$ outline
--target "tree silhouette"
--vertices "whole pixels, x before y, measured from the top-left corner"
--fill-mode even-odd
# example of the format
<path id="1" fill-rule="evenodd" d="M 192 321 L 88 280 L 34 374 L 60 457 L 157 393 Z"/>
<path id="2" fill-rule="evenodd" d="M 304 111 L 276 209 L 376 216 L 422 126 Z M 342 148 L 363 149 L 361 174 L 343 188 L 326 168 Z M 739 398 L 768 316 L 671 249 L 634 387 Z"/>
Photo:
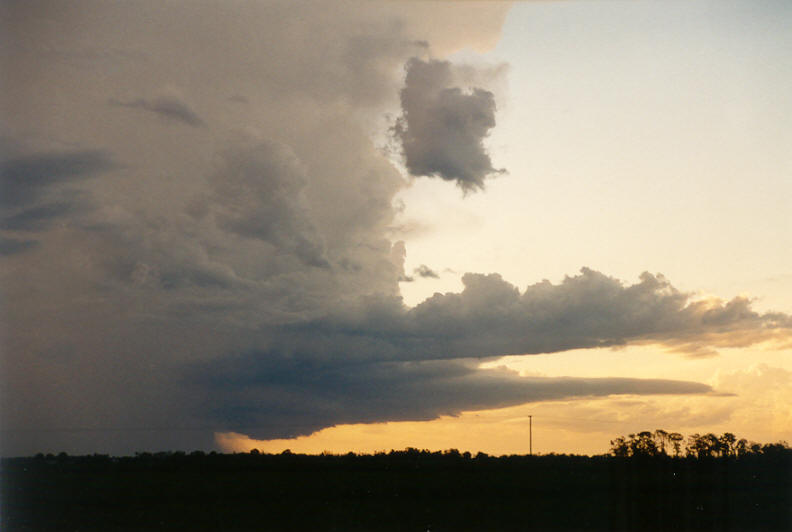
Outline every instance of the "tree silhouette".
<path id="1" fill-rule="evenodd" d="M 681 454 L 681 443 L 684 439 L 683 435 L 677 432 L 673 432 L 667 435 L 672 444 L 674 449 L 674 456 L 677 457 Z"/>
<path id="2" fill-rule="evenodd" d="M 660 450 L 660 454 L 666 455 L 666 445 L 669 441 L 669 433 L 662 429 L 655 429 L 654 436 L 659 446 Z"/>
<path id="3" fill-rule="evenodd" d="M 738 440 L 735 446 L 736 456 L 743 456 L 748 454 L 749 450 L 748 446 L 748 442 L 745 438 Z"/>
<path id="4" fill-rule="evenodd" d="M 611 448 L 611 454 L 618 457 L 626 457 L 631 455 L 630 447 L 627 441 L 624 437 L 619 437 L 614 440 L 610 440 Z"/>
<path id="5" fill-rule="evenodd" d="M 736 455 L 736 446 L 737 440 L 736 436 L 732 433 L 727 432 L 720 436 L 719 440 L 721 456 L 732 456 Z"/>
<path id="6" fill-rule="evenodd" d="M 703 434 L 695 433 L 688 437 L 684 450 L 687 457 L 703 459 L 710 458 L 742 457 L 748 455 L 770 454 L 779 452 L 783 449 L 788 449 L 786 442 L 780 442 L 773 444 L 760 444 L 737 438 L 733 433 L 727 432 L 719 436 L 713 433 L 707 433 Z M 668 432 L 662 429 L 657 429 L 653 432 L 645 431 L 634 434 L 630 434 L 626 437 L 620 436 L 610 441 L 611 448 L 610 453 L 615 457 L 662 456 L 669 456 L 669 450 L 673 447 L 673 457 L 680 458 L 682 451 L 682 443 L 686 438 L 678 432 Z"/>

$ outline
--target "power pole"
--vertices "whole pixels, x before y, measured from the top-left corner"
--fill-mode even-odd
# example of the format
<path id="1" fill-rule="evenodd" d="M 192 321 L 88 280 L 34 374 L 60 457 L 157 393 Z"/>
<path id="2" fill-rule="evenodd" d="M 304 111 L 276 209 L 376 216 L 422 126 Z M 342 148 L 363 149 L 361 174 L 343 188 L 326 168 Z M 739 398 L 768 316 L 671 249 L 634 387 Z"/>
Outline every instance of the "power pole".
<path id="1" fill-rule="evenodd" d="M 533 456 L 532 455 L 532 415 L 529 415 L 529 455 Z"/>

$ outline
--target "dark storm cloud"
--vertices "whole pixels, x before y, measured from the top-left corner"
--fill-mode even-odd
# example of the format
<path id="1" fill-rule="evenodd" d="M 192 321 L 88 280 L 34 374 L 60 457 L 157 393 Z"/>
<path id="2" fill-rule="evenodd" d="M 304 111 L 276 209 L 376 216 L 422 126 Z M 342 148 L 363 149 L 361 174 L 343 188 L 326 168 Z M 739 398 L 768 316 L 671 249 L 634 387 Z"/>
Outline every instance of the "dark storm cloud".
<path id="1" fill-rule="evenodd" d="M 53 203 L 49 203 L 26 209 L 9 216 L 0 219 L 0 229 L 11 230 L 40 231 L 48 227 L 53 220 L 62 217 L 75 210 L 75 204 L 68 202 L 57 202 Z"/>
<path id="2" fill-rule="evenodd" d="M 464 290 L 460 293 L 436 294 L 413 308 L 405 310 L 396 299 L 368 299 L 361 308 L 338 314 L 336 318 L 310 325 L 341 342 L 346 335 L 354 336 L 357 343 L 366 333 L 372 345 L 379 345 L 384 357 L 414 360 L 548 353 L 573 349 L 618 346 L 634 343 L 656 343 L 694 356 L 706 348 L 737 346 L 792 336 L 792 317 L 779 313 L 759 313 L 753 310 L 748 299 L 738 298 L 725 302 L 717 300 L 696 300 L 690 294 L 678 291 L 664 277 L 644 273 L 638 283 L 626 286 L 618 280 L 590 269 L 583 269 L 579 275 L 565 278 L 559 285 L 546 281 L 530 286 L 523 293 L 497 275 L 467 274 L 463 277 Z"/>
<path id="3" fill-rule="evenodd" d="M 463 411 L 511 406 L 528 402 L 622 394 L 692 394 L 712 392 L 710 387 L 699 383 L 653 379 L 596 378 L 592 379 L 521 377 L 515 372 L 503 369 L 480 370 L 468 361 L 442 361 L 359 364 L 355 365 L 287 362 L 271 366 L 272 353 L 252 353 L 227 359 L 223 365 L 211 365 L 200 368 L 197 378 L 211 391 L 212 400 L 202 406 L 227 430 L 245 430 L 249 436 L 261 438 L 281 438 L 307 434 L 334 424 L 434 419 L 442 415 L 456 415 Z"/>
<path id="4" fill-rule="evenodd" d="M 439 278 L 439 275 L 429 267 L 423 264 L 421 264 L 413 270 L 415 274 L 420 277 L 427 278 Z"/>
<path id="5" fill-rule="evenodd" d="M 715 300 L 695 300 L 688 294 L 677 291 L 664 277 L 643 274 L 639 283 L 626 286 L 618 280 L 585 268 L 580 275 L 568 277 L 560 284 L 545 282 L 531 286 L 522 292 L 496 275 L 467 274 L 462 278 L 466 288 L 460 293 L 437 294 L 413 308 L 405 308 L 398 297 L 371 296 L 345 307 L 339 305 L 331 316 L 282 328 L 274 339 L 267 359 L 276 366 L 285 361 L 301 361 L 308 367 L 317 361 L 332 360 L 339 364 L 365 364 L 374 361 L 418 361 L 489 357 L 506 355 L 552 353 L 573 349 L 606 347 L 649 343 L 694 356 L 705 350 L 746 345 L 775 340 L 789 341 L 792 336 L 792 318 L 784 314 L 754 312 L 747 300 L 739 297 L 727 302 Z"/>
<path id="6" fill-rule="evenodd" d="M 202 118 L 184 102 L 174 96 L 163 96 L 152 99 L 145 99 L 141 98 L 126 102 L 115 99 L 108 100 L 111 105 L 130 108 L 137 108 L 151 112 L 165 119 L 185 124 L 194 127 L 200 127 L 206 125 Z"/>
<path id="7" fill-rule="evenodd" d="M 792 317 L 780 314 L 760 314 L 750 309 L 750 303 L 740 298 L 729 301 L 697 301 L 677 290 L 660 276 L 642 275 L 639 283 L 628 285 L 586 268 L 577 276 L 567 278 L 558 285 L 543 281 L 521 292 L 497 275 L 465 275 L 463 293 L 438 294 L 409 310 L 397 298 L 369 297 L 324 319 L 279 328 L 269 342 L 270 349 L 227 357 L 195 366 L 185 373 L 185 386 L 211 390 L 206 410 L 229 431 L 247 426 L 254 437 L 271 438 L 303 434 L 338 423 L 431 419 L 443 414 L 537 401 L 616 394 L 659 394 L 712 393 L 708 386 L 693 382 L 647 379 L 527 378 L 506 370 L 480 370 L 472 360 L 512 354 L 550 353 L 572 349 L 651 343 L 694 354 L 703 347 L 744 345 L 792 335 Z"/>
<path id="8" fill-rule="evenodd" d="M 305 170 L 293 152 L 287 146 L 265 141 L 250 147 L 226 152 L 212 180 L 214 191 L 208 199 L 208 209 L 214 213 L 220 227 L 242 236 L 267 242 L 281 249 L 291 251 L 307 265 L 326 268 L 328 264 L 324 256 L 323 245 L 311 220 L 303 193 L 306 182 Z"/>
<path id="9" fill-rule="evenodd" d="M 83 179 L 107 170 L 114 162 L 105 152 L 50 153 L 7 161 L 3 168 L 1 197 L 8 209 L 0 214 L 7 231 L 36 231 L 38 243 L 9 233 L 1 248 L 16 255 L 0 264 L 7 322 L 0 396 L 3 453 L 31 453 L 40 451 L 111 452 L 202 446 L 204 441 L 182 427 L 203 427 L 205 436 L 225 424 L 208 413 L 205 399 L 216 388 L 187 378 L 198 361 L 221 362 L 237 353 L 266 353 L 274 364 L 299 348 L 309 349 L 304 358 L 338 352 L 322 330 L 294 345 L 295 325 L 315 322 L 372 294 L 387 298 L 398 295 L 398 278 L 404 274 L 403 248 L 387 236 L 397 214 L 393 199 L 407 183 L 371 136 L 388 129 L 382 115 L 397 112 L 403 65 L 412 55 L 425 52 L 427 39 L 441 43 L 445 54 L 464 45 L 493 42 L 506 10 L 503 6 L 441 8 L 454 16 L 426 25 L 433 7 L 349 2 L 162 3 L 144 0 L 135 4 L 86 1 L 64 7 L 46 0 L 35 5 L 15 2 L 8 14 L 17 47 L 5 50 L 11 71 L 4 88 L 9 136 L 25 147 L 107 145 L 115 157 L 130 163 L 114 180 Z M 256 387 L 257 393 L 282 394 L 273 404 L 287 412 L 298 389 L 293 381 Z M 260 409 L 254 400 L 246 406 L 235 390 L 226 390 L 215 399 L 217 410 Z M 358 350 L 350 356 L 377 364 L 381 355 Z M 73 220 L 77 199 L 89 201 L 92 208 Z M 130 51 L 116 61 L 101 50 Z M 307 379 L 332 378 L 332 372 L 307 373 Z M 256 105 L 233 104 L 235 94 Z M 458 31 L 460 21 L 467 21 L 465 35 Z M 329 371 L 341 360 L 325 360 Z M 177 126 L 164 128 L 155 117 Z M 77 433 L 75 427 L 97 429 Z"/>
<path id="10" fill-rule="evenodd" d="M 395 136 L 401 143 L 407 169 L 413 176 L 434 176 L 457 183 L 465 191 L 483 189 L 485 178 L 504 171 L 493 168 L 489 155 L 483 145 L 483 141 L 495 125 L 495 103 L 493 94 L 480 88 L 464 89 L 454 85 L 455 78 L 450 61 L 425 61 L 414 58 L 407 63 L 405 87 L 401 90 L 401 100 L 403 115 L 394 128 Z"/>
<path id="11" fill-rule="evenodd" d="M 7 238 L 0 236 L 0 255 L 12 255 L 26 251 L 36 247 L 39 242 L 32 240 L 25 240 L 21 239 Z"/>
<path id="12" fill-rule="evenodd" d="M 38 153 L 6 160 L 0 163 L 0 204 L 4 206 L 20 206 L 34 202 L 51 187 L 80 180 L 118 167 L 108 152 L 96 150 L 53 153 L 52 152 Z"/>

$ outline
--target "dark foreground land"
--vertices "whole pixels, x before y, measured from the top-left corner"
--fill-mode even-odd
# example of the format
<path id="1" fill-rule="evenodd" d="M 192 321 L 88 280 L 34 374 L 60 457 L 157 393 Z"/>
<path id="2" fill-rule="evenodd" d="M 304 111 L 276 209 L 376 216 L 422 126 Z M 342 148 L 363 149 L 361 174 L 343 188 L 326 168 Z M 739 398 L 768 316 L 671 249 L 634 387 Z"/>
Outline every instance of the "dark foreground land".
<path id="1" fill-rule="evenodd" d="M 6 532 L 35 530 L 94 531 L 132 530 L 401 531 L 634 530 L 792 530 L 792 453 L 788 448 L 773 455 L 713 458 L 540 456 L 474 457 L 454 451 L 439 453 L 414 450 L 368 455 L 323 456 L 243 454 L 164 453 L 115 458 L 104 456 L 43 456 L 2 460 L 2 510 L 0 527 Z"/>

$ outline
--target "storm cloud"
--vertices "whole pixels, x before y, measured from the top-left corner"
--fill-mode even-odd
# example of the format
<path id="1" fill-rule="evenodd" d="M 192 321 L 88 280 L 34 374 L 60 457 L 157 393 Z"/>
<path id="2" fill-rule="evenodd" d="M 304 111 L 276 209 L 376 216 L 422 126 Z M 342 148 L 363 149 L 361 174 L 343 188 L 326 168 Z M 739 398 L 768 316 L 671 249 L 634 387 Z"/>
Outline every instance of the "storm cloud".
<path id="1" fill-rule="evenodd" d="M 545 281 L 528 287 L 522 292 L 496 274 L 465 274 L 462 279 L 465 289 L 459 294 L 437 294 L 406 312 L 404 324 L 404 337 L 431 338 L 439 343 L 433 350 L 449 352 L 462 357 L 491 350 L 494 355 L 547 353 L 571 349 L 618 346 L 633 343 L 657 343 L 675 351 L 696 356 L 718 347 L 733 347 L 778 339 L 788 342 L 792 328 L 792 317 L 779 313 L 757 313 L 751 307 L 750 300 L 740 297 L 727 301 L 711 298 L 697 299 L 691 294 L 678 291 L 663 275 L 642 274 L 638 283 L 630 285 L 591 269 L 583 268 L 579 275 L 567 277 L 558 285 Z"/>
<path id="2" fill-rule="evenodd" d="M 659 276 L 646 274 L 633 286 L 589 269 L 558 284 L 543 282 L 521 291 L 497 275 L 466 274 L 463 292 L 438 294 L 411 308 L 402 301 L 398 282 L 405 278 L 405 244 L 391 239 L 399 210 L 394 199 L 411 181 L 381 149 L 394 115 L 404 112 L 396 130 L 411 174 L 436 176 L 473 191 L 497 172 L 482 144 L 494 124 L 495 96 L 481 88 L 469 89 L 455 64 L 413 58 L 437 41 L 445 54 L 474 43 L 493 42 L 507 7 L 496 3 L 454 5 L 455 18 L 426 21 L 426 4 L 265 2 L 244 4 L 83 2 L 60 10 L 45 2 L 8 6 L 9 38 L 7 134 L 26 149 L 3 163 L 0 281 L 5 302 L 0 397 L 4 455 L 56 451 L 126 453 L 148 449 L 213 447 L 213 432 L 249 427 L 258 438 L 303 434 L 338 423 L 433 418 L 442 414 L 542 400 L 622 393 L 709 393 L 709 386 L 691 382 L 625 379 L 528 379 L 508 370 L 480 369 L 479 362 L 499 355 L 559 352 L 567 349 L 650 343 L 696 355 L 725 346 L 789 339 L 790 317 L 754 312 L 749 301 L 696 300 Z M 137 97 L 164 85 L 183 95 L 177 102 Z M 180 125 L 202 127 L 164 127 L 152 114 Z M 471 34 L 458 32 L 457 21 L 468 20 Z M 245 94 L 246 105 L 228 101 L 232 94 Z M 113 63 L 99 52 L 117 49 Z M 124 109 L 106 105 L 114 96 Z"/>
<path id="3" fill-rule="evenodd" d="M 505 355 L 554 353 L 572 349 L 647 344 L 696 356 L 704 349 L 739 346 L 780 339 L 788 342 L 792 331 L 792 318 L 782 314 L 753 312 L 749 302 L 739 297 L 731 301 L 699 300 L 677 290 L 661 276 L 643 274 L 639 282 L 630 286 L 588 268 L 556 285 L 545 281 L 521 291 L 496 275 L 466 274 L 464 292 L 438 294 L 413 308 L 403 307 L 397 298 L 366 298 L 357 305 L 322 319 L 281 328 L 265 351 L 253 351 L 191 368 L 186 381 L 214 390 L 207 408 L 229 431 L 247 427 L 255 438 L 270 438 L 300 435 L 340 423 L 430 419 L 467 410 L 507 406 L 528 402 L 616 394 L 679 394 L 712 392 L 710 387 L 700 383 L 650 379 L 595 379 L 522 377 L 509 370 L 479 370 L 476 360 Z M 216 403 L 216 397 L 228 397 L 228 402 Z M 288 395 L 288 406 L 281 402 Z"/>
<path id="4" fill-rule="evenodd" d="M 51 189 L 60 185 L 73 183 L 112 169 L 118 166 L 108 152 L 99 150 L 84 150 L 64 152 L 43 152 L 6 159 L 0 163 L 0 204 L 4 207 L 17 207 L 33 203 L 42 197 Z"/>
<path id="5" fill-rule="evenodd" d="M 530 402 L 625 394 L 699 394 L 712 392 L 708 385 L 692 382 L 656 379 L 520 377 L 516 372 L 504 369 L 478 369 L 473 361 L 435 361 L 400 363 L 390 362 L 358 364 L 311 365 L 284 362 L 275 369 L 268 366 L 266 353 L 252 353 L 227 360 L 223 366 L 203 367 L 200 373 L 202 386 L 212 391 L 211 397 L 223 396 L 223 402 L 208 401 L 202 406 L 223 430 L 243 431 L 250 437 L 268 439 L 301 436 L 335 424 L 430 420 L 443 415 L 456 415 L 463 411 L 505 407 Z"/>
<path id="6" fill-rule="evenodd" d="M 451 62 L 434 60 L 426 61 L 413 57 L 407 64 L 405 86 L 401 91 L 402 117 L 394 127 L 394 133 L 401 144 L 407 169 L 414 176 L 435 176 L 449 181 L 453 181 L 465 191 L 484 189 L 485 178 L 505 171 L 493 168 L 490 157 L 482 142 L 496 124 L 495 115 L 496 106 L 493 93 L 480 88 L 465 88 L 453 85 L 457 82 Z"/>
<path id="7" fill-rule="evenodd" d="M 38 241 L 30 238 L 30 233 L 39 233 L 46 230 L 57 221 L 69 218 L 90 208 L 90 193 L 85 190 L 84 180 L 105 174 L 120 167 L 108 151 L 101 150 L 75 150 L 71 151 L 46 151 L 8 157 L 0 163 L 0 230 L 9 233 L 7 237 L 2 237 L 1 255 L 14 255 L 37 247 Z M 25 234 L 24 238 L 19 238 L 18 232 Z"/>
<path id="8" fill-rule="evenodd" d="M 37 242 L 33 240 L 27 240 L 11 238 L 0 237 L 0 255 L 12 255 L 18 253 L 20 253 L 35 247 Z"/>
<path id="9" fill-rule="evenodd" d="M 207 209 L 213 212 L 219 226 L 227 231 L 249 238 L 257 239 L 293 253 L 307 264 L 315 266 L 327 266 L 327 262 L 323 256 L 323 245 L 312 222 L 303 193 L 306 177 L 298 159 L 287 146 L 266 142 L 225 155 L 222 166 L 218 168 L 212 178 L 213 192 L 206 200 Z"/>

